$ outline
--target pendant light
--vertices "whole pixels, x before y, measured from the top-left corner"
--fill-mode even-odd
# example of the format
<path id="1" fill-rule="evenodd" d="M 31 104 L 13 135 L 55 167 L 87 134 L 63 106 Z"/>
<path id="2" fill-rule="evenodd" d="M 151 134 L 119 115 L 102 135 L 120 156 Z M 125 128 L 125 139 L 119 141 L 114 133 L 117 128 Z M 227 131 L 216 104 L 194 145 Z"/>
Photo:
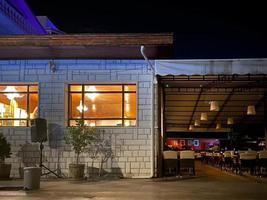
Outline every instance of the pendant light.
<path id="1" fill-rule="evenodd" d="M 194 128 L 194 126 L 192 125 L 191 126 L 190 124 L 189 129 L 191 132 Z"/>
<path id="2" fill-rule="evenodd" d="M 203 121 L 207 121 L 208 120 L 208 116 L 207 113 L 201 113 L 201 115 L 200 120 Z"/>
<path id="3" fill-rule="evenodd" d="M 200 122 L 197 118 L 197 120 L 195 120 L 194 125 L 195 126 L 197 127 L 200 126 Z"/>
<path id="4" fill-rule="evenodd" d="M 222 129 L 221 128 L 221 123 L 217 123 L 216 126 L 216 130 Z"/>
<path id="5" fill-rule="evenodd" d="M 256 113 L 255 106 L 253 105 L 249 105 L 247 108 L 247 115 L 256 115 Z"/>
<path id="6" fill-rule="evenodd" d="M 219 105 L 218 101 L 211 101 L 210 104 L 210 111 L 219 111 Z"/>
<path id="7" fill-rule="evenodd" d="M 228 117 L 227 121 L 227 125 L 233 125 L 234 123 L 234 121 L 233 117 Z"/>

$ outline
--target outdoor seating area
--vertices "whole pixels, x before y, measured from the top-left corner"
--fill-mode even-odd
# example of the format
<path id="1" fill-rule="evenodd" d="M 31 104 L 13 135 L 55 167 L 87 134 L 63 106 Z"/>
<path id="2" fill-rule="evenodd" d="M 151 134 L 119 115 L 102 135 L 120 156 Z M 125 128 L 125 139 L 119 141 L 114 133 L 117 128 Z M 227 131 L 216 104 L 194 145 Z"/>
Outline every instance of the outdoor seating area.
<path id="1" fill-rule="evenodd" d="M 195 176 L 196 175 L 195 170 L 195 155 L 194 151 L 188 150 L 180 151 L 176 151 L 168 150 L 163 152 L 163 156 L 164 164 L 163 169 L 164 167 L 164 176 L 169 176 L 174 175 L 178 176 L 185 175 L 191 175 Z"/>
<path id="2" fill-rule="evenodd" d="M 229 171 L 241 175 L 245 173 L 248 174 L 255 176 L 266 176 L 267 174 L 267 152 L 266 150 L 260 151 L 249 150 L 247 151 L 235 151 L 213 152 L 201 152 L 202 159 L 202 163 L 205 163 L 213 166 L 218 167 L 222 170 Z"/>

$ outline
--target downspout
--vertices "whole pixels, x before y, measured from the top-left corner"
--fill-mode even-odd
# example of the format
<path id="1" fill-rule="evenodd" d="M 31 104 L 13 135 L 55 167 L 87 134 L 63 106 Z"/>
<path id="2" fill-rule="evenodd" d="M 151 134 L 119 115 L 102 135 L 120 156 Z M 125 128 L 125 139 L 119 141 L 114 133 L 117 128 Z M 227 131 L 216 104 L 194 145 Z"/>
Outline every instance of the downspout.
<path id="1" fill-rule="evenodd" d="M 151 72 L 151 173 L 149 177 L 147 178 L 152 178 L 154 177 L 155 161 L 155 152 L 154 145 L 155 147 L 154 129 L 154 100 L 155 96 L 154 91 L 154 83 L 155 73 L 155 69 L 153 65 L 149 60 L 146 55 L 144 51 L 145 51 L 145 47 L 142 45 L 140 49 L 140 51 L 143 57 L 147 62 L 150 68 Z"/>

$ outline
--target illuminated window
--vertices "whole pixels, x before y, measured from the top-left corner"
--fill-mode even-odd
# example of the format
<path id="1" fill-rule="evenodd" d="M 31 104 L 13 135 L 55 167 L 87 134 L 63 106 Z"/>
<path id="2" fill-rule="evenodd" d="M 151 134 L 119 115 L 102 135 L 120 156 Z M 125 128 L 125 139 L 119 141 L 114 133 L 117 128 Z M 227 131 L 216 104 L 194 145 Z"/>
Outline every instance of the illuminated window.
<path id="1" fill-rule="evenodd" d="M 38 113 L 38 85 L 14 85 L 12 84 L 8 85 L 4 85 L 0 84 L 0 126 L 29 126 L 29 120 L 37 117 Z"/>
<path id="2" fill-rule="evenodd" d="M 68 99 L 69 97 L 68 120 L 68 125 L 72 126 L 76 125 L 76 119 L 83 119 L 85 123 L 90 126 L 136 126 L 136 84 L 116 84 L 112 85 L 102 84 L 97 85 L 83 84 L 70 84 L 69 87 L 69 92 Z"/>

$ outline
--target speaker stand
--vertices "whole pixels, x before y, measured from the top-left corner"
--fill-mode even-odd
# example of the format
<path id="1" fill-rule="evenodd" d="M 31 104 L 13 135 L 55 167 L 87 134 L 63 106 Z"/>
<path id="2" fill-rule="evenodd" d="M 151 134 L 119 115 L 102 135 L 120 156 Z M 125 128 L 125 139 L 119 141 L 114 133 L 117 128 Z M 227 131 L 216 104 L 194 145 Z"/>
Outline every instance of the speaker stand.
<path id="1" fill-rule="evenodd" d="M 49 172 L 43 173 L 42 172 L 41 176 L 47 175 L 51 173 L 53 174 L 58 178 L 62 178 L 60 175 L 55 172 L 55 171 L 59 170 L 57 169 L 54 171 L 53 171 L 44 165 L 42 159 L 43 161 L 43 151 L 44 147 L 43 142 L 40 142 L 40 160 L 39 167 L 42 169 L 44 169 L 48 171 Z"/>

